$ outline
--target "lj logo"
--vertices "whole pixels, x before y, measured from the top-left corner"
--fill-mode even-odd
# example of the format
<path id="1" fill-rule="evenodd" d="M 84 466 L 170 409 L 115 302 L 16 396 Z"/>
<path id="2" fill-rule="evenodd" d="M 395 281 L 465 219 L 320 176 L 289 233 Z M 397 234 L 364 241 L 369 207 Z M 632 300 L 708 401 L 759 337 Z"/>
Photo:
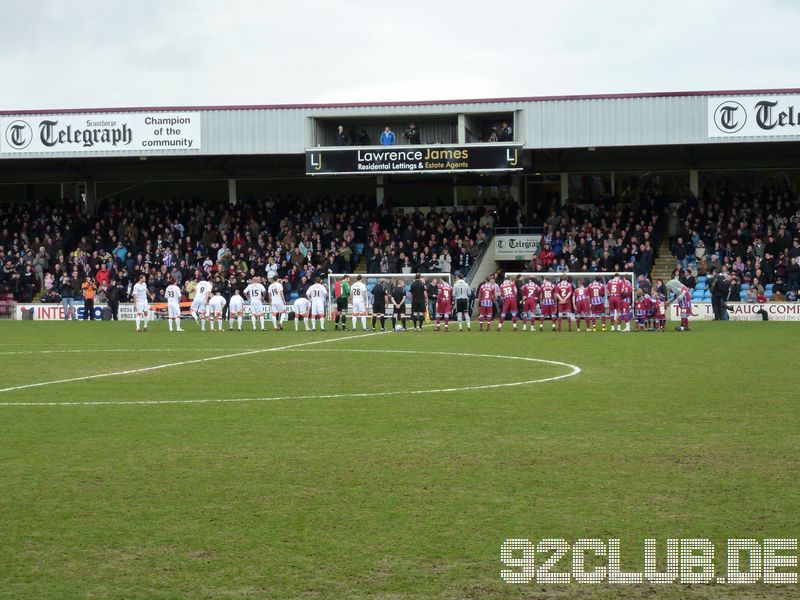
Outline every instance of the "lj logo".
<path id="1" fill-rule="evenodd" d="M 320 171 L 322 166 L 322 157 L 321 153 L 315 156 L 315 154 L 311 152 L 310 159 L 310 163 L 312 167 L 313 167 L 315 171 Z"/>
<path id="2" fill-rule="evenodd" d="M 724 133 L 733 133 L 737 132 L 743 128 L 747 119 L 747 115 L 745 109 L 740 103 L 733 101 L 727 101 L 720 104 L 716 109 L 714 113 L 714 121 L 717 128 Z"/>
<path id="3" fill-rule="evenodd" d="M 509 165 L 514 166 L 518 165 L 518 151 L 515 147 L 515 149 L 507 149 L 506 153 L 507 153 L 506 159 Z"/>
<path id="4" fill-rule="evenodd" d="M 26 148 L 32 140 L 33 136 L 32 130 L 29 124 L 25 121 L 17 120 L 9 124 L 6 130 L 5 137 L 7 143 L 13 148 L 19 150 Z"/>

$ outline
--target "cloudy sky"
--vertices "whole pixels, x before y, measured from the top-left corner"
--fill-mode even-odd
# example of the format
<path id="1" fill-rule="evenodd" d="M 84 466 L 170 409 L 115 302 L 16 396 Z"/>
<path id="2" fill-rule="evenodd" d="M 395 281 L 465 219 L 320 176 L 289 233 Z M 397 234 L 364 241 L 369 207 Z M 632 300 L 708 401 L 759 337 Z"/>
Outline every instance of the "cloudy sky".
<path id="1" fill-rule="evenodd" d="M 669 2 L 615 1 L 512 2 L 409 0 L 394 2 L 351 0 L 304 1 L 108 0 L 33 0 L 5 3 L 1 24 L 3 48 L 0 58 L 0 110 L 58 108 L 344 102 L 476 98 L 626 92 L 800 87 L 798 72 L 800 3 L 792 0 L 674 0 Z"/>

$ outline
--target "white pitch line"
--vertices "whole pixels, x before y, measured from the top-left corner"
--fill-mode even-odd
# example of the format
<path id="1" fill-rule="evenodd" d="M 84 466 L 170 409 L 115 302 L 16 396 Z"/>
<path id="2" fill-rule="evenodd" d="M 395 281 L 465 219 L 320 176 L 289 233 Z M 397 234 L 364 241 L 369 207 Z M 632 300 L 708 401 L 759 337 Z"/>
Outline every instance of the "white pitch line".
<path id="1" fill-rule="evenodd" d="M 463 353 L 454 353 L 437 351 L 390 350 L 345 349 L 337 350 L 321 349 L 315 352 L 339 352 L 426 354 L 513 360 L 552 364 L 569 368 L 570 372 L 562 375 L 532 380 L 481 385 L 417 390 L 397 390 L 382 392 L 343 393 L 335 394 L 307 395 L 221 399 L 161 400 L 127 401 L 90 401 L 68 402 L 34 402 L 0 403 L 0 406 L 74 406 L 131 405 L 188 404 L 212 404 L 277 401 L 290 400 L 355 398 L 378 397 L 485 390 L 536 384 L 559 380 L 581 374 L 581 367 L 559 361 L 526 357 L 501 355 Z M 290 350 L 296 347 L 348 338 L 335 338 L 331 340 L 325 340 L 273 349 L 280 349 L 298 352 L 314 352 L 310 350 Z"/>
<path id="2" fill-rule="evenodd" d="M 0 355 L 18 355 L 41 354 L 76 353 L 80 354 L 94 352 L 110 353 L 159 352 L 203 351 L 218 351 L 220 352 L 234 348 L 209 348 L 197 347 L 175 348 L 158 348 L 127 348 L 65 349 L 37 350 L 11 351 L 0 351 Z"/>
<path id="3" fill-rule="evenodd" d="M 306 346 L 380 335 L 386 332 L 373 332 L 348 337 L 332 338 L 276 347 L 258 349 L 234 353 L 157 365 L 133 369 L 76 377 L 26 384 L 4 388 L 0 388 L 0 393 L 79 381 L 84 381 L 115 376 L 147 372 L 169 368 L 244 356 L 248 356 L 267 352 L 271 352 Z"/>

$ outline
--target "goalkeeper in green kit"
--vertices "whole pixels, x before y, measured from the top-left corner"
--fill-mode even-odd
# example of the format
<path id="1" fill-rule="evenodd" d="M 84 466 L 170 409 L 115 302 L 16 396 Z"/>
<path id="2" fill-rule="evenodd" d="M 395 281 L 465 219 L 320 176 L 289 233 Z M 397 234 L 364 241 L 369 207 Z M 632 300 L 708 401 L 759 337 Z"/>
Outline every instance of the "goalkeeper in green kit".
<path id="1" fill-rule="evenodd" d="M 334 292 L 336 299 L 336 312 L 334 316 L 335 328 L 338 331 L 340 319 L 343 330 L 347 330 L 346 326 L 347 310 L 350 293 L 350 275 L 345 275 L 341 280 L 336 282 L 334 286 Z"/>

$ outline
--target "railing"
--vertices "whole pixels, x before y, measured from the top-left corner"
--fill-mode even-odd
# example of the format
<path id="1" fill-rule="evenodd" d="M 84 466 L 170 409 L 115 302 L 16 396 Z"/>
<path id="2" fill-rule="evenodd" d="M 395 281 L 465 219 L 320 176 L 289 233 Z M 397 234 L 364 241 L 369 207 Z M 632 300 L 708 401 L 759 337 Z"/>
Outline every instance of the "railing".
<path id="1" fill-rule="evenodd" d="M 544 231 L 544 227 L 525 226 L 527 227 L 494 227 L 494 235 L 521 235 L 525 234 L 538 235 L 542 235 Z"/>
<path id="2" fill-rule="evenodd" d="M 483 246 L 480 250 L 469 270 L 464 276 L 466 282 L 471 285 L 475 274 L 478 267 L 482 261 L 488 248 L 493 244 L 494 235 L 492 234 L 487 237 Z"/>

